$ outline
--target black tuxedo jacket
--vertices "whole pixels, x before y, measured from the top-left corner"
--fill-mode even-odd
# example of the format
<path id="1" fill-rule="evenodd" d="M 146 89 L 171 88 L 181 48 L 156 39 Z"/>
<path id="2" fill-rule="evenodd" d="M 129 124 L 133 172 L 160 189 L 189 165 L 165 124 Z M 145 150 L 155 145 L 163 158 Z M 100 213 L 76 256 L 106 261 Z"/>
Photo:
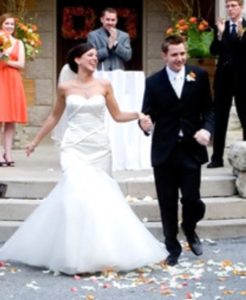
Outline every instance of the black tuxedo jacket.
<path id="1" fill-rule="evenodd" d="M 142 112 L 150 116 L 154 125 L 154 130 L 152 138 L 152 150 L 151 155 L 152 165 L 155 166 L 164 163 L 168 158 L 175 146 L 179 137 L 180 128 L 182 130 L 184 142 L 189 143 L 190 154 L 194 157 L 199 164 L 205 163 L 208 159 L 206 148 L 196 142 L 193 136 L 195 132 L 203 128 L 213 133 L 214 119 L 213 105 L 211 97 L 210 87 L 207 72 L 195 66 L 185 66 L 185 79 L 184 86 L 182 91 L 181 98 L 178 98 L 170 82 L 165 68 L 146 79 L 146 84 Z M 191 72 L 196 75 L 193 82 L 190 76 Z"/>
<path id="2" fill-rule="evenodd" d="M 246 21 L 244 18 L 242 22 L 244 32 L 243 37 L 238 37 L 233 39 L 230 34 L 230 25 L 229 21 L 226 21 L 225 30 L 222 36 L 222 40 L 218 40 L 218 31 L 215 27 L 215 34 L 214 39 L 210 47 L 210 51 L 212 55 L 218 56 L 218 61 L 217 68 L 215 76 L 215 88 L 223 88 L 225 84 L 232 84 L 244 95 L 246 95 L 245 82 L 246 84 Z"/>

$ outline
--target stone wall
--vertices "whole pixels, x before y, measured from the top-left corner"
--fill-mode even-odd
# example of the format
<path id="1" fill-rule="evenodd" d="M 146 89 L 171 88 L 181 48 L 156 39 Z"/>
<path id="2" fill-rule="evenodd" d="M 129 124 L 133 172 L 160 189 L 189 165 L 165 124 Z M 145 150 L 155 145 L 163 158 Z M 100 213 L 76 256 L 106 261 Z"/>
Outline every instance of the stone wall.
<path id="1" fill-rule="evenodd" d="M 54 100 L 55 95 L 56 75 L 56 15 L 55 0 L 44 0 L 42 1 L 38 1 L 34 11 L 31 11 L 27 14 L 37 23 L 42 41 L 42 48 L 39 56 L 33 61 L 27 61 L 24 73 L 24 83 L 26 79 L 30 83 L 31 83 L 28 89 L 33 89 L 33 91 L 26 91 L 29 95 L 34 95 L 34 99 L 28 99 L 28 116 L 29 120 L 27 126 L 17 125 L 17 132 L 15 140 L 15 146 L 20 147 L 36 133 L 40 126 L 51 110 Z"/>
<path id="2" fill-rule="evenodd" d="M 164 0 L 145 0 L 145 6 L 144 25 L 143 29 L 144 35 L 143 43 L 144 59 L 144 65 L 145 73 L 148 75 L 162 68 L 163 64 L 161 57 L 161 49 L 160 49 L 162 41 L 164 37 L 164 33 L 165 29 L 169 26 L 169 22 L 167 14 L 165 12 L 162 2 Z"/>

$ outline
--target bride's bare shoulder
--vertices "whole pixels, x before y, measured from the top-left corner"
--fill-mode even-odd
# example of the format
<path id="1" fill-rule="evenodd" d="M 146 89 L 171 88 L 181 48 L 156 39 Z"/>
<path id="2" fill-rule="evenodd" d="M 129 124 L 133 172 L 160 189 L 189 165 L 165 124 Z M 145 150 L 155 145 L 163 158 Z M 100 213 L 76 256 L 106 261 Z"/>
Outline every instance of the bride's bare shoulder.
<path id="1" fill-rule="evenodd" d="M 65 92 L 72 87 L 76 85 L 76 84 L 75 80 L 68 80 L 66 81 L 65 81 L 61 83 L 58 84 L 58 91 L 62 91 Z"/>
<path id="2" fill-rule="evenodd" d="M 98 79 L 99 84 L 103 87 L 103 88 L 108 89 L 111 85 L 110 81 L 107 79 L 101 78 L 103 79 Z"/>

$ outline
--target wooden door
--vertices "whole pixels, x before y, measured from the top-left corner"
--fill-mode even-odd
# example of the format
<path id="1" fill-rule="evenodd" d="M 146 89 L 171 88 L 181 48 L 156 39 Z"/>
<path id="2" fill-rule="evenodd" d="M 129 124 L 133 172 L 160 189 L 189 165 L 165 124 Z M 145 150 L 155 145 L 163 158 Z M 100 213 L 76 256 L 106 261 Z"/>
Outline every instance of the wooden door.
<path id="1" fill-rule="evenodd" d="M 67 51 L 76 44 L 86 41 L 86 37 L 89 31 L 97 28 L 101 26 L 100 21 L 101 11 L 107 7 L 113 7 L 117 9 L 118 13 L 118 28 L 128 32 L 131 38 L 131 43 L 133 51 L 133 57 L 126 67 L 127 70 L 142 70 L 142 22 L 143 0 L 103 0 L 99 1 L 89 0 L 58 0 L 57 3 L 57 71 L 58 75 L 60 70 L 65 63 Z"/>

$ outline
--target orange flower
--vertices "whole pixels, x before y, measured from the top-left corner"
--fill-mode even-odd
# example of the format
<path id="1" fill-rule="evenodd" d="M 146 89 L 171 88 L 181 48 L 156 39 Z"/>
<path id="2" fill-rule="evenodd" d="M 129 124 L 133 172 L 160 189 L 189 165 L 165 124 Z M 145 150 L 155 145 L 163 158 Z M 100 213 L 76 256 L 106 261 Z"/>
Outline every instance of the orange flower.
<path id="1" fill-rule="evenodd" d="M 184 19 L 180 19 L 178 22 L 178 24 L 182 26 L 186 24 L 186 20 Z"/>
<path id="2" fill-rule="evenodd" d="M 184 24 L 184 25 L 180 27 L 180 31 L 182 32 L 186 32 L 189 28 L 189 25 L 188 24 Z"/>
<path id="3" fill-rule="evenodd" d="M 197 22 L 197 18 L 195 17 L 190 17 L 189 22 L 193 24 L 196 24 Z"/>
<path id="4" fill-rule="evenodd" d="M 173 34 L 174 31 L 172 27 L 170 27 L 166 30 L 166 34 L 169 35 Z"/>

